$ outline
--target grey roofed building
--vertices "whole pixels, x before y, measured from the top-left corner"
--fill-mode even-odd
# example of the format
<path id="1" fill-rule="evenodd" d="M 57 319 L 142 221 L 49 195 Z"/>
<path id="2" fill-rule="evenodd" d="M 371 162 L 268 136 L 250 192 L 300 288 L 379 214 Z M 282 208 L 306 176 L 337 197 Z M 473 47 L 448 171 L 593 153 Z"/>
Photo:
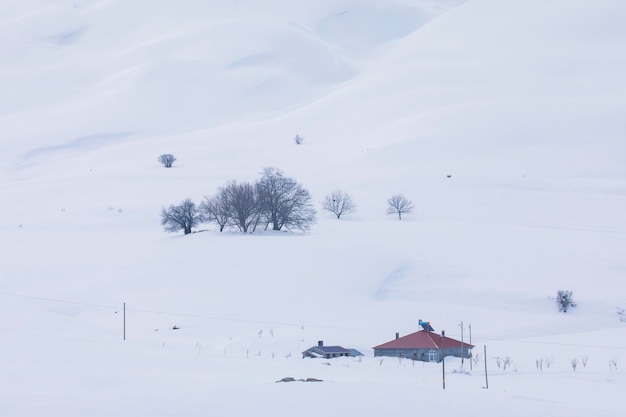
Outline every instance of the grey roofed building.
<path id="1" fill-rule="evenodd" d="M 328 359 L 338 357 L 359 356 L 363 356 L 360 352 L 355 349 L 347 349 L 340 346 L 324 346 L 323 341 L 318 341 L 317 345 L 310 348 L 303 352 L 302 351 L 303 358 L 324 358 Z"/>

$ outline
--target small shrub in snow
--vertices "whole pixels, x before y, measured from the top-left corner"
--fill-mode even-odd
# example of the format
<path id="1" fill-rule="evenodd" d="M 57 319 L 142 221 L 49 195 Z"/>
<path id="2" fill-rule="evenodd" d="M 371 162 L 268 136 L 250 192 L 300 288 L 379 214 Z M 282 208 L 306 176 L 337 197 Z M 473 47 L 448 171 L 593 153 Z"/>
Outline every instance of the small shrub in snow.
<path id="1" fill-rule="evenodd" d="M 573 371 L 576 371 L 576 368 L 578 364 L 578 360 L 577 358 L 573 358 L 571 361 L 571 364 Z"/>
<path id="2" fill-rule="evenodd" d="M 159 162 L 167 168 L 170 168 L 175 161 L 177 159 L 171 154 L 163 154 L 159 156 L 158 161 Z"/>
<path id="3" fill-rule="evenodd" d="M 544 366 L 544 364 L 546 368 L 550 368 L 551 364 L 552 364 L 553 360 L 549 358 L 547 358 L 541 357 L 543 358 L 538 358 L 536 361 L 536 366 L 538 370 L 543 371 Z"/>
<path id="4" fill-rule="evenodd" d="M 509 357 L 496 357 L 496 363 L 497 367 L 502 369 L 505 370 L 510 367 L 512 363 L 512 359 Z"/>
<path id="5" fill-rule="evenodd" d="M 587 367 L 586 366 L 588 362 L 589 357 L 586 355 L 585 355 L 581 357 L 581 362 L 583 365 L 583 367 Z"/>
<path id="6" fill-rule="evenodd" d="M 576 307 L 576 304 L 573 299 L 573 292 L 565 290 L 558 290 L 557 295 L 556 301 L 560 312 L 564 312 L 564 313 L 568 311 L 570 307 Z"/>
<path id="7" fill-rule="evenodd" d="M 299 145 L 302 144 L 304 139 L 303 138 L 301 135 L 297 134 L 294 139 L 295 143 Z"/>
<path id="8" fill-rule="evenodd" d="M 625 322 L 626 322 L 626 312 L 624 308 L 618 307 L 617 308 L 617 313 L 619 317 L 620 321 Z"/>
<path id="9" fill-rule="evenodd" d="M 471 360 L 473 361 L 474 365 L 477 365 L 480 359 L 480 354 L 473 354 L 472 352 Z"/>

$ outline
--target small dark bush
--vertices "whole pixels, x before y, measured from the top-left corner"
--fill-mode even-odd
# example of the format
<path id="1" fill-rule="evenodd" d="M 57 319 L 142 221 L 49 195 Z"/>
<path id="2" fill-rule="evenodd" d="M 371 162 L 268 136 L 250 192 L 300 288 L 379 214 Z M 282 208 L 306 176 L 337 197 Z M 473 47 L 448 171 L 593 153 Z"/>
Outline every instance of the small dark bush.
<path id="1" fill-rule="evenodd" d="M 558 290 L 557 295 L 556 301 L 560 312 L 567 312 L 570 307 L 576 307 L 576 304 L 573 299 L 573 292 L 565 290 Z"/>
<path id="2" fill-rule="evenodd" d="M 172 167 L 172 165 L 176 159 L 173 154 L 163 154 L 159 156 L 158 161 L 166 167 L 168 168 Z"/>

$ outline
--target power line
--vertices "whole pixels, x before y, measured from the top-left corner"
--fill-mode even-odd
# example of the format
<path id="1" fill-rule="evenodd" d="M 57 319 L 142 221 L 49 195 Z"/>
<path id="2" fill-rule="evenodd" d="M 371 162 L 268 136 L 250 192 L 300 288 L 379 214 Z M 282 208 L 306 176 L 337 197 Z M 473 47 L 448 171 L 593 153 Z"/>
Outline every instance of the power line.
<path id="1" fill-rule="evenodd" d="M 12 297 L 37 300 L 44 301 L 60 303 L 79 305 L 102 308 L 114 309 L 118 309 L 120 307 L 113 306 L 96 304 L 84 302 L 68 300 L 58 299 L 45 297 L 24 295 L 12 293 L 0 292 L 0 295 L 10 296 Z"/>
<path id="2" fill-rule="evenodd" d="M 204 315 L 145 309 L 133 308 L 126 307 L 127 311 L 151 314 L 165 315 L 183 317 L 222 321 L 260 324 L 269 325 L 277 325 L 298 327 L 319 328 L 323 328 L 340 330 L 367 331 L 372 329 L 355 328 L 338 326 L 299 323 L 262 320 L 242 319 L 229 317 Z M 0 295 L 10 296 L 12 297 L 42 301 L 61 303 L 111 309 L 117 312 L 121 308 L 118 306 L 104 305 L 77 301 L 46 297 L 25 295 L 5 292 L 0 292 Z"/>
<path id="3" fill-rule="evenodd" d="M 204 315 L 144 309 L 126 307 L 126 311 L 142 313 L 174 316 L 210 320 L 269 325 L 275 325 L 295 327 L 302 327 L 324 329 L 342 330 L 383 333 L 387 333 L 389 329 L 381 330 L 370 328 L 365 329 L 352 327 L 317 324 L 312 324 L 263 320 L 244 319 L 228 317 Z M 90 307 L 110 309 L 116 312 L 120 309 L 120 306 L 115 306 L 54 298 L 19 294 L 4 292 L 0 292 L 1 295 L 24 299 L 86 306 Z M 535 341 L 516 339 L 506 339 L 485 337 L 481 337 L 481 339 L 494 342 L 501 342 L 544 345 L 610 349 L 622 350 L 626 350 L 625 346 L 610 346 L 548 342 Z"/>

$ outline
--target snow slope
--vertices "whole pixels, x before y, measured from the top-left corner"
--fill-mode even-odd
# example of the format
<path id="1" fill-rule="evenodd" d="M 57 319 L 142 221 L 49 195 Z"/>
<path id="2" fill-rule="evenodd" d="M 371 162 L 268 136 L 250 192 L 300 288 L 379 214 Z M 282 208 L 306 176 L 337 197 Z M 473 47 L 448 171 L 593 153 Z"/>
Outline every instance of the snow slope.
<path id="1" fill-rule="evenodd" d="M 626 6 L 614 0 L 530 1 L 244 1 L 27 1 L 0 5 L 0 87 L 0 127 L 4 133 L 0 174 L 2 250 L 1 276 L 0 411 L 9 416 L 242 414 L 367 415 L 421 410 L 445 415 L 552 416 L 621 416 L 626 330 L 615 307 L 626 307 L 623 289 L 626 199 L 624 122 Z M 219 233 L 210 224 L 191 236 L 168 235 L 159 228 L 159 209 L 188 197 L 197 202 L 231 179 L 253 181 L 264 166 L 278 167 L 310 189 L 317 204 L 336 187 L 351 193 L 359 211 L 339 221 L 324 211 L 310 233 Z M 477 362 L 446 360 L 446 390 L 442 390 L 441 365 L 373 357 L 372 347 L 416 330 L 420 318 L 452 338 L 468 337 L 470 323 Z M 302 360 L 299 353 L 320 341 L 360 349 L 363 359 Z M 402 192 L 416 204 L 416 210 L 401 221 L 385 215 L 386 198 Z M 559 289 L 573 290 L 578 306 L 566 314 L 558 313 L 553 299 Z M 324 383 L 274 383 L 285 376 L 321 378 Z M 162 168 L 155 159 L 165 151 L 179 158 L 172 169 Z M 126 340 L 122 340 L 124 306 L 126 302 Z M 297 132 L 305 138 L 300 146 L 293 142 Z M 485 347 L 489 389 L 485 389 Z M 501 368 L 507 356 L 513 365 Z"/>

